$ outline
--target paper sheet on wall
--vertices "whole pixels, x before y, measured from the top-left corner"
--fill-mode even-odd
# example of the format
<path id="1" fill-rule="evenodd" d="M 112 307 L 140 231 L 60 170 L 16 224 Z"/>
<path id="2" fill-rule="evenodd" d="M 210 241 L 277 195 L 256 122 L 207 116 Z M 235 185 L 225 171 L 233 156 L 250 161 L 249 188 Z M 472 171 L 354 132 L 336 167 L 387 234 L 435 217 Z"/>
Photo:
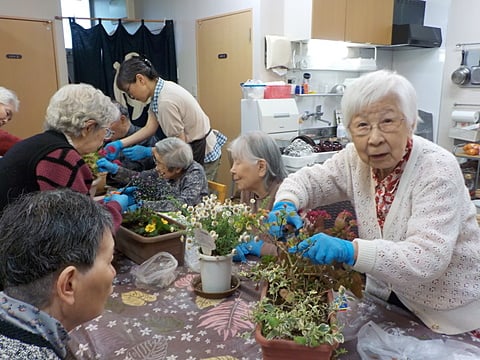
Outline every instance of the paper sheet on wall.
<path id="1" fill-rule="evenodd" d="M 291 41 L 287 38 L 282 36 L 270 35 L 266 35 L 266 68 L 271 70 L 281 76 L 286 74 L 288 69 L 292 67 L 292 48 Z"/>

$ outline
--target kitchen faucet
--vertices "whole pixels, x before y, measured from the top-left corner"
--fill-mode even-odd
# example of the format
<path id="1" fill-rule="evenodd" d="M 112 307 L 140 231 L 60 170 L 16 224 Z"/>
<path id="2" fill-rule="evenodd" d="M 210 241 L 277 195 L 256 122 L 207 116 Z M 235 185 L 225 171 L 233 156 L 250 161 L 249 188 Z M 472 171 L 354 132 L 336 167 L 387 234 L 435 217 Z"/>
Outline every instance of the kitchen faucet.
<path id="1" fill-rule="evenodd" d="M 304 121 L 311 117 L 314 117 L 314 121 L 315 120 L 326 123 L 329 126 L 331 126 L 331 122 L 327 120 L 322 119 L 322 115 L 324 114 L 322 111 L 322 105 L 317 105 L 315 109 L 315 112 L 309 112 L 308 110 L 304 111 L 302 115 L 301 114 L 301 119 Z"/>

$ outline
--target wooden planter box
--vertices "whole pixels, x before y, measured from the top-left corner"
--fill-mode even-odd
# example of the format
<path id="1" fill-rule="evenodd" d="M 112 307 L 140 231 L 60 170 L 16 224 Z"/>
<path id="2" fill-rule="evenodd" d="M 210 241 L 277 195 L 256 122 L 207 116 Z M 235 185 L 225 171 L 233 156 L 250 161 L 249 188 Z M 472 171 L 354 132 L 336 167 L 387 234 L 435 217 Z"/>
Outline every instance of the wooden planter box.
<path id="1" fill-rule="evenodd" d="M 159 252 L 168 252 L 176 258 L 180 267 L 184 264 L 185 245 L 185 241 L 181 242 L 181 237 L 186 233 L 183 231 L 179 231 L 153 237 L 146 237 L 139 235 L 121 225 L 115 236 L 115 248 L 136 263 L 140 264 L 154 255 Z M 165 218 L 171 222 L 176 222 L 168 218 Z"/>

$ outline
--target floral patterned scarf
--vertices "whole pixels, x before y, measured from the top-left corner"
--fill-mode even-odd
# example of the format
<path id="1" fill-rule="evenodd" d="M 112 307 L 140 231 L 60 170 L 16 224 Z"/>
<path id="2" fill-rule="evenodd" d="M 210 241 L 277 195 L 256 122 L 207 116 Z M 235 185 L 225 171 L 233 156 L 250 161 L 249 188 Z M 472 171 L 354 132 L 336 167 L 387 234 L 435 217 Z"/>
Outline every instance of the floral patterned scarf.
<path id="1" fill-rule="evenodd" d="M 396 166 L 391 173 L 382 180 L 380 180 L 378 170 L 372 169 L 373 177 L 375 184 L 375 198 L 378 223 L 383 231 L 385 219 L 395 198 L 396 191 L 405 167 L 411 153 L 413 142 L 414 141 L 410 138 L 407 142 L 405 153 L 401 161 Z"/>

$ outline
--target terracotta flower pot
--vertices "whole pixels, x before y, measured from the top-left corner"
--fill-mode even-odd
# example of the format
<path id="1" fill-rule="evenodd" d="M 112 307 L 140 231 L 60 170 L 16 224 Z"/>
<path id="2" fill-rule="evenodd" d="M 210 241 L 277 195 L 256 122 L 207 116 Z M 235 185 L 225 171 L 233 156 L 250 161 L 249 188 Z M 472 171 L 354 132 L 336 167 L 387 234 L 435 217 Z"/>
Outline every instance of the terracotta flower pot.
<path id="1" fill-rule="evenodd" d="M 291 340 L 278 339 L 268 340 L 261 334 L 261 328 L 258 324 L 255 331 L 255 340 L 261 345 L 263 357 L 264 360 L 289 360 L 293 359 L 310 360 L 329 360 L 333 354 L 334 350 L 338 347 L 338 343 L 332 345 L 328 344 L 324 344 L 314 347 L 310 347 L 298 344 Z"/>
<path id="2" fill-rule="evenodd" d="M 107 174 L 109 173 L 103 172 L 102 173 L 98 173 L 97 177 L 94 180 L 91 185 L 90 191 L 89 191 L 91 196 L 93 197 L 103 195 L 106 193 L 106 182 Z"/>
<path id="3" fill-rule="evenodd" d="M 335 343 L 331 345 L 327 343 L 315 347 L 311 347 L 295 343 L 293 340 L 283 339 L 277 339 L 267 340 L 262 334 L 261 325 L 257 324 L 255 331 L 255 340 L 261 345 L 263 357 L 263 360 L 289 360 L 293 359 L 310 360 L 327 360 L 331 359 L 333 353 L 339 344 Z M 268 285 L 264 284 L 261 291 L 261 296 L 262 298 L 266 296 Z M 328 297 L 329 302 L 333 301 L 333 291 L 329 291 Z"/>

